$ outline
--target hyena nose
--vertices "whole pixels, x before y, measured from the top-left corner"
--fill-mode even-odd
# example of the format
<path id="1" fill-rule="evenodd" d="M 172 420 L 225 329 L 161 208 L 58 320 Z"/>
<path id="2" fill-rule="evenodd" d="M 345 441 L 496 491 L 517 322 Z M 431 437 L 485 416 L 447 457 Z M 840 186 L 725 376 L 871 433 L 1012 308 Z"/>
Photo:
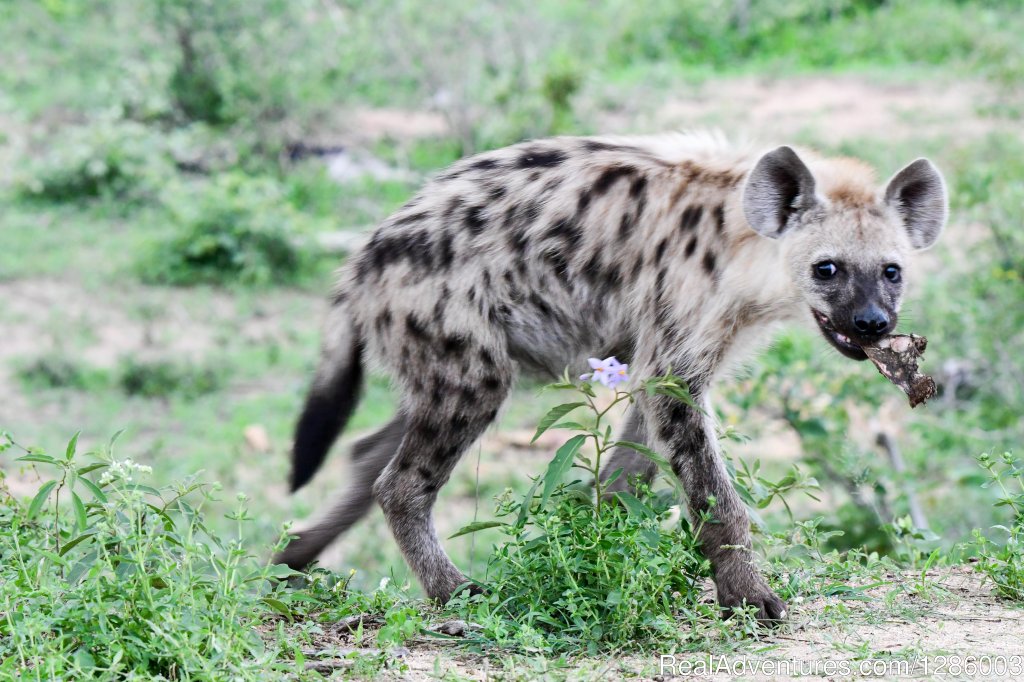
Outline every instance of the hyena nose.
<path id="1" fill-rule="evenodd" d="M 889 330 L 891 321 L 888 315 L 882 310 L 876 306 L 872 305 L 855 313 L 853 321 L 854 326 L 858 333 L 864 336 L 880 336 Z"/>

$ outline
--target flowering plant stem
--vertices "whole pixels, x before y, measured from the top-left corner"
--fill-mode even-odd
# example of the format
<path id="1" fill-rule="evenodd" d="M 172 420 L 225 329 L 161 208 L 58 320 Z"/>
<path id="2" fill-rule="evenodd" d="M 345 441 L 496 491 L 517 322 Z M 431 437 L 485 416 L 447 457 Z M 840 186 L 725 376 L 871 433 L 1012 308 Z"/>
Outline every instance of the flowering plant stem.
<path id="1" fill-rule="evenodd" d="M 602 431 L 602 422 L 608 413 L 620 403 L 624 401 L 632 401 L 632 394 L 616 389 L 614 398 L 603 410 L 596 404 L 594 395 L 585 392 L 586 402 L 595 415 L 595 424 L 588 437 L 592 439 L 595 447 L 595 454 L 592 467 L 587 466 L 585 458 L 579 466 L 593 474 L 596 499 L 595 500 L 595 516 L 599 516 L 604 495 L 604 483 L 601 479 L 601 465 L 603 454 L 613 446 L 610 425 Z"/>

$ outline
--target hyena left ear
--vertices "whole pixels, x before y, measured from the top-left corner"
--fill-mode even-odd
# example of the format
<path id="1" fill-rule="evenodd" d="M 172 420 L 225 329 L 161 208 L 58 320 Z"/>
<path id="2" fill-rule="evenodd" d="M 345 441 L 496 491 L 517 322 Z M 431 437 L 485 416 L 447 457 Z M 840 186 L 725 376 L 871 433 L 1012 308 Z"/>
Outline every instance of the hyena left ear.
<path id="1" fill-rule="evenodd" d="M 771 238 L 780 238 L 794 215 L 818 203 L 815 193 L 815 180 L 809 169 L 791 147 L 782 146 L 762 156 L 748 176 L 743 193 L 743 207 L 746 219 L 756 232 Z"/>
<path id="2" fill-rule="evenodd" d="M 946 186 L 941 173 L 928 159 L 921 158 L 913 162 L 894 175 L 887 185 L 885 192 L 885 202 L 900 213 L 914 249 L 926 249 L 935 243 L 943 229 L 948 216 L 948 206 Z"/>

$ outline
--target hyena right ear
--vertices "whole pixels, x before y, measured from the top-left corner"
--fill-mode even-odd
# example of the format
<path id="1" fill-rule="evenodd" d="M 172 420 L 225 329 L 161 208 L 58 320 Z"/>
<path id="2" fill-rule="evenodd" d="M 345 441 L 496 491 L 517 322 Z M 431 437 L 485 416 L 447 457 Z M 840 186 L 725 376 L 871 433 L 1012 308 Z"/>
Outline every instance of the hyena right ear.
<path id="1" fill-rule="evenodd" d="M 894 175 L 888 184 L 885 193 L 885 202 L 899 211 L 914 249 L 926 249 L 935 243 L 942 231 L 948 216 L 948 203 L 947 192 L 942 175 L 930 161 L 922 158 L 913 162 Z"/>
<path id="2" fill-rule="evenodd" d="M 815 180 L 809 169 L 791 147 L 782 146 L 762 156 L 748 176 L 743 193 L 743 210 L 749 223 L 756 232 L 771 238 L 778 238 L 786 229 L 792 216 L 815 205 L 817 201 L 815 193 Z"/>

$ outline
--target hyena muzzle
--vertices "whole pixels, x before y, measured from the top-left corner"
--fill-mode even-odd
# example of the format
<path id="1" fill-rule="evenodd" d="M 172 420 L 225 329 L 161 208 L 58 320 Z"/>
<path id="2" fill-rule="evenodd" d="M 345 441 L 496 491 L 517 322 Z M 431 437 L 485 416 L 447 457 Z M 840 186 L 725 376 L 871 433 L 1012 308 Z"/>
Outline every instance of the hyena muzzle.
<path id="1" fill-rule="evenodd" d="M 782 620 L 787 611 L 754 565 L 747 512 L 734 490 L 719 454 L 707 396 L 717 380 L 782 322 L 795 319 L 816 323 L 827 341 L 847 357 L 865 359 L 861 346 L 894 330 L 909 252 L 930 246 L 940 234 L 947 214 L 945 185 L 934 165 L 922 159 L 909 164 L 880 189 L 868 167 L 851 159 L 831 159 L 783 146 L 761 155 L 736 149 L 708 134 L 640 138 L 559 138 L 525 143 L 462 160 L 437 177 L 375 231 L 367 245 L 343 266 L 326 323 L 321 360 L 296 431 L 291 486 L 296 490 L 310 480 L 356 406 L 366 364 L 373 363 L 392 377 L 403 394 L 397 416 L 379 431 L 355 444 L 349 490 L 323 519 L 297 536 L 278 560 L 302 568 L 378 502 L 407 561 L 430 596 L 444 601 L 468 581 L 444 552 L 432 522 L 432 504 L 462 454 L 492 422 L 521 370 L 552 376 L 566 368 L 583 368 L 586 357 L 612 355 L 628 361 L 637 378 L 672 371 L 686 379 L 703 412 L 661 396 L 642 396 L 627 417 L 625 439 L 644 443 L 667 456 L 686 491 L 690 515 L 710 514 L 699 535 L 711 563 L 721 606 L 754 605 L 763 621 Z M 616 451 L 602 475 L 623 469 L 612 488 L 654 477 L 654 468 L 638 454 Z"/>

